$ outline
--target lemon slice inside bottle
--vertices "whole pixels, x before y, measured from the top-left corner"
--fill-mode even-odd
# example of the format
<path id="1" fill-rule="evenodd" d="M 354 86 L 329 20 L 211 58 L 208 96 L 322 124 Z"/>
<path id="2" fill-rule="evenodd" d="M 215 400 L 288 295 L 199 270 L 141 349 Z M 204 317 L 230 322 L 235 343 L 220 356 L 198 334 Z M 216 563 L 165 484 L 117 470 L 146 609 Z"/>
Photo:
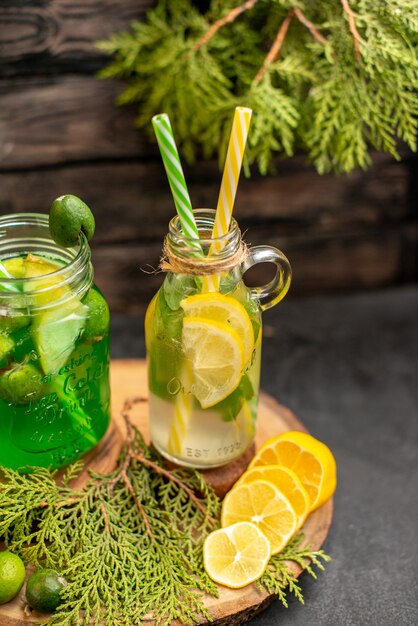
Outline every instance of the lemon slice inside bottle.
<path id="1" fill-rule="evenodd" d="M 254 334 L 251 322 L 247 312 L 242 304 L 233 297 L 217 293 L 204 293 L 189 296 L 184 299 L 180 303 L 187 317 L 198 317 L 223 323 L 237 332 L 242 341 L 244 353 L 244 362 L 246 366 L 249 363 L 254 349 Z"/>
<path id="2" fill-rule="evenodd" d="M 182 341 L 184 356 L 191 366 L 193 382 L 190 390 L 198 400 L 203 408 L 209 408 L 224 399 L 235 390 L 241 379 L 245 361 L 243 341 L 236 331 L 228 325 L 221 322 L 199 317 L 185 317 L 183 321 Z"/>

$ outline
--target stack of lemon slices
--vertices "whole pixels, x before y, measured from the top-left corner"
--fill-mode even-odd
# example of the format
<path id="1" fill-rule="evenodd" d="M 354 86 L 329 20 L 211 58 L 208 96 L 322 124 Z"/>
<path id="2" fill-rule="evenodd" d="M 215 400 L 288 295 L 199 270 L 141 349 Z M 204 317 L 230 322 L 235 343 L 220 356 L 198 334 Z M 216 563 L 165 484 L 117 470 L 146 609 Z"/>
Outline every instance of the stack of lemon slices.
<path id="1" fill-rule="evenodd" d="M 257 452 L 246 471 L 225 497 L 222 507 L 221 528 L 209 534 L 204 543 L 204 566 L 209 576 L 217 583 L 232 588 L 244 587 L 258 579 L 264 572 L 271 556 L 281 551 L 307 518 L 308 514 L 324 504 L 332 495 L 336 486 L 336 465 L 334 457 L 327 446 L 307 433 L 296 431 L 290 431 L 269 439 Z"/>

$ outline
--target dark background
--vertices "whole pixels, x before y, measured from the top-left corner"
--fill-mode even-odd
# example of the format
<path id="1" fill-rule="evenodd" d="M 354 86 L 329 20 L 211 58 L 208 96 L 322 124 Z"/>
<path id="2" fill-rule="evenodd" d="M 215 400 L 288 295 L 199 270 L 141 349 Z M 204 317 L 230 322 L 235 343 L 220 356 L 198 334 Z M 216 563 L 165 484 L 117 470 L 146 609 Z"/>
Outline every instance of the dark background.
<path id="1" fill-rule="evenodd" d="M 123 87 L 116 82 L 98 80 L 95 75 L 107 60 L 94 46 L 94 42 L 128 26 L 132 19 L 142 19 L 153 0 L 2 0 L 0 9 L 0 213 L 31 211 L 47 212 L 52 199 L 65 193 L 80 195 L 92 208 L 97 218 L 97 231 L 92 244 L 97 281 L 108 299 L 113 312 L 143 310 L 162 278 L 146 274 L 139 269 L 149 264 L 157 266 L 163 237 L 174 208 L 160 157 L 155 146 L 147 141 L 144 134 L 134 129 L 135 107 L 116 108 L 115 99 Z M 277 176 L 262 178 L 255 173 L 250 180 L 241 180 L 234 213 L 251 244 L 267 243 L 279 246 L 290 259 L 295 274 L 290 296 L 384 287 L 416 281 L 418 276 L 417 160 L 404 149 L 402 162 L 398 163 L 387 155 L 375 154 L 373 167 L 367 172 L 358 171 L 348 176 L 319 176 L 313 168 L 306 165 L 304 155 L 277 163 Z M 221 175 L 215 162 L 201 162 L 185 170 L 194 207 L 216 206 Z"/>

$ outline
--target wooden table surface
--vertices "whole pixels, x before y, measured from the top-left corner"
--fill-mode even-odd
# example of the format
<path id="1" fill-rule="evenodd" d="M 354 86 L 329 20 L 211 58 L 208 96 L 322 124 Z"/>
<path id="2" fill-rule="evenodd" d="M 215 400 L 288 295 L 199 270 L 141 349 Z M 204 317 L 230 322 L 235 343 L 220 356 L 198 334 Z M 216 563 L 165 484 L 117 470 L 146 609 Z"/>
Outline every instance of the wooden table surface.
<path id="1" fill-rule="evenodd" d="M 286 611 L 277 600 L 264 612 L 248 622 L 249 626 L 403 626 L 418 625 L 418 526 L 418 286 L 349 296 L 288 299 L 264 315 L 265 337 L 263 346 L 262 385 L 265 391 L 293 410 L 312 434 L 327 442 L 337 457 L 339 482 L 334 501 L 334 520 L 324 548 L 334 558 L 315 582 L 306 575 L 301 576 L 305 605 L 292 601 Z M 142 357 L 144 353 L 141 316 L 114 315 L 113 320 L 112 354 L 114 358 Z"/>

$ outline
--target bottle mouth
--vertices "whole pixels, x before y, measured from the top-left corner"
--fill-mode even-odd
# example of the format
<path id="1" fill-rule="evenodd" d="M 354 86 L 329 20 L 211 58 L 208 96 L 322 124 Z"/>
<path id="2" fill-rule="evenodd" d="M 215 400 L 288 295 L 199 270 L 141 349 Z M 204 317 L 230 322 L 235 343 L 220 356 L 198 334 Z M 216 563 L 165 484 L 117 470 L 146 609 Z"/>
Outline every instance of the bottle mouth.
<path id="1" fill-rule="evenodd" d="M 14 257 L 23 257 L 31 254 L 55 262 L 59 267 L 55 270 L 38 276 L 18 278 L 14 277 L 0 277 L 0 297 L 5 298 L 12 298 L 19 291 L 23 291 L 28 298 L 34 293 L 47 292 L 67 284 L 73 288 L 83 281 L 90 259 L 90 249 L 85 235 L 81 233 L 75 246 L 67 248 L 60 247 L 51 237 L 49 230 L 49 220 L 47 215 L 35 213 L 19 213 L 0 217 L 0 263 Z M 38 288 L 40 280 L 47 278 L 51 280 L 51 285 Z"/>
<path id="2" fill-rule="evenodd" d="M 206 208 L 198 208 L 193 211 L 196 225 L 199 234 L 198 238 L 188 237 L 184 234 L 179 216 L 173 217 L 169 223 L 168 241 L 170 246 L 177 255 L 186 256 L 190 254 L 196 255 L 196 248 L 198 244 L 207 260 L 211 258 L 218 260 L 227 258 L 236 252 L 241 242 L 241 233 L 237 221 L 232 217 L 228 232 L 221 236 L 217 237 L 212 236 L 216 213 L 216 209 Z"/>

